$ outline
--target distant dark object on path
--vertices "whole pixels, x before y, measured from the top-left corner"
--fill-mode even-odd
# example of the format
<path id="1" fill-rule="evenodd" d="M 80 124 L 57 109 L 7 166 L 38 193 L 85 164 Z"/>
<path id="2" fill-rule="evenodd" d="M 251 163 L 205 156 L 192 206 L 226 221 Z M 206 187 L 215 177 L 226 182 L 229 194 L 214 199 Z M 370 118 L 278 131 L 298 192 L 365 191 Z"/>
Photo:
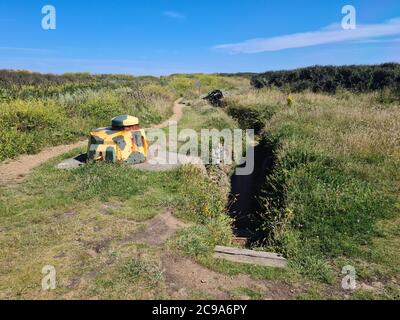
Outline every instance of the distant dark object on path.
<path id="1" fill-rule="evenodd" d="M 223 98 L 224 98 L 223 94 L 221 90 L 215 90 L 211 92 L 208 95 L 202 99 L 207 100 L 208 100 L 210 104 L 214 106 L 215 107 L 222 107 L 223 105 Z"/>

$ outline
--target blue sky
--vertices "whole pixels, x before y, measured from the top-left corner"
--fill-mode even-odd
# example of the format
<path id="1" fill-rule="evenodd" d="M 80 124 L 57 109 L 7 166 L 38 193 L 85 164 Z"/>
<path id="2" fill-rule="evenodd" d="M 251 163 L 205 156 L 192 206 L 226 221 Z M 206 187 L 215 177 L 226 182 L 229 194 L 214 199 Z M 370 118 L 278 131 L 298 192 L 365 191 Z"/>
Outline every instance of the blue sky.
<path id="1" fill-rule="evenodd" d="M 392 61 L 400 63 L 400 0 L 303 0 L 268 0 L 155 0 L 151 1 L 53 0 L 42 1 L 0 0 L 0 69 L 24 69 L 52 73 L 75 72 L 145 74 L 160 75 L 174 73 L 213 72 L 259 72 L 268 70 L 287 69 L 317 64 L 368 64 Z M 341 10 L 344 5 L 352 5 L 356 8 L 357 30 L 344 30 L 339 27 L 343 16 Z M 57 30 L 42 30 L 42 6 L 52 4 L 56 8 Z"/>

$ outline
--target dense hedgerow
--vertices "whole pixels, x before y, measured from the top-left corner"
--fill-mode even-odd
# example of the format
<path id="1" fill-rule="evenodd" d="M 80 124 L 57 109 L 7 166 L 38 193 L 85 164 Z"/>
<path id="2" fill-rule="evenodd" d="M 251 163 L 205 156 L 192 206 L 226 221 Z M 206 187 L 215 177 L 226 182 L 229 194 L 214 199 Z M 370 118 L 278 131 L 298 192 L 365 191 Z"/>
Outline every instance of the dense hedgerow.
<path id="1" fill-rule="evenodd" d="M 348 90 L 356 92 L 367 92 L 388 89 L 395 91 L 400 92 L 400 64 L 394 63 L 387 63 L 379 65 L 362 65 L 340 66 L 316 66 L 286 71 L 272 71 L 252 76 L 251 83 L 255 88 L 272 87 L 283 88 L 293 92 L 298 92 L 308 90 L 315 92 L 321 92 L 334 93 L 338 90 Z"/>

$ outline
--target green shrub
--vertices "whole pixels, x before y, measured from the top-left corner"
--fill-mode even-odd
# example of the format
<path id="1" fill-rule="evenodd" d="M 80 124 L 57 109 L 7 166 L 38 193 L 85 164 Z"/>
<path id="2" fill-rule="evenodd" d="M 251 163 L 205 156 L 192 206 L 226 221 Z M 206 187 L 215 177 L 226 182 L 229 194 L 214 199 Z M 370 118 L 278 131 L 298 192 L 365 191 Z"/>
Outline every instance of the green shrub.
<path id="1" fill-rule="evenodd" d="M 173 76 L 169 82 L 169 85 L 177 94 L 178 95 L 182 97 L 185 96 L 194 96 L 195 94 L 195 81 L 196 80 L 185 77 L 179 76 Z"/>
<path id="2" fill-rule="evenodd" d="M 400 64 L 392 63 L 377 65 L 363 65 L 341 66 L 316 66 L 297 69 L 289 71 L 272 71 L 252 76 L 251 83 L 255 88 L 272 87 L 276 87 L 295 92 L 307 90 L 315 92 L 323 92 L 334 93 L 338 90 L 348 90 L 358 92 L 366 92 L 370 91 L 396 88 L 400 80 Z"/>
<path id="3" fill-rule="evenodd" d="M 49 100 L 31 100 L 27 101 L 19 100 L 15 100 L 10 103 L 1 105 L 0 107 L 1 116 L 0 120 L 1 128 L 6 129 L 14 128 L 21 132 L 28 132 L 34 130 L 41 130 L 47 128 L 56 128 L 63 123 L 61 122 L 65 116 L 64 110 L 54 103 L 56 102 Z"/>
<path id="4" fill-rule="evenodd" d="M 53 101 L 49 100 L 15 100 L 8 103 L 3 103 L 0 107 L 0 140 L 2 147 L 0 154 L 0 159 L 11 157 L 24 153 L 36 153 L 45 143 L 55 141 L 60 141 L 56 132 L 62 132 L 64 126 L 68 125 L 64 110 Z"/>
<path id="5" fill-rule="evenodd" d="M 88 119 L 94 122 L 105 121 L 109 122 L 111 118 L 123 112 L 123 108 L 119 103 L 119 97 L 115 93 L 109 92 L 99 92 L 96 94 L 88 97 L 88 98 L 84 103 L 80 104 L 76 110 L 77 114 L 75 115 L 84 119 Z"/>
<path id="6" fill-rule="evenodd" d="M 195 221 L 201 223 L 205 223 L 211 218 L 217 217 L 226 212 L 225 205 L 225 199 L 226 195 L 220 190 L 217 185 L 210 184 L 209 178 L 198 168 L 191 166 L 184 166 L 179 172 L 179 179 L 182 183 L 176 193 L 180 195 L 178 207 L 181 208 L 179 214 L 187 220 Z"/>
<path id="7" fill-rule="evenodd" d="M 229 104 L 227 109 L 227 113 L 238 121 L 241 128 L 246 129 L 254 129 L 256 134 L 258 134 L 264 129 L 266 121 L 272 116 L 272 109 L 267 107 L 256 107 L 258 108 L 250 107 L 243 106 L 241 105 Z"/>
<path id="8" fill-rule="evenodd" d="M 91 129 L 108 126 L 112 117 L 121 114 L 131 114 L 138 117 L 144 126 L 148 126 L 154 123 L 158 123 L 167 118 L 171 113 L 171 108 L 175 95 L 168 87 L 163 87 L 152 78 L 145 78 L 141 80 L 128 76 L 107 76 L 83 74 L 70 74 L 59 76 L 0 71 L 0 82 L 5 85 L 0 91 L 0 141 L 2 145 L 0 152 L 0 160 L 11 158 L 23 153 L 36 153 L 46 146 L 62 144 L 85 137 Z"/>

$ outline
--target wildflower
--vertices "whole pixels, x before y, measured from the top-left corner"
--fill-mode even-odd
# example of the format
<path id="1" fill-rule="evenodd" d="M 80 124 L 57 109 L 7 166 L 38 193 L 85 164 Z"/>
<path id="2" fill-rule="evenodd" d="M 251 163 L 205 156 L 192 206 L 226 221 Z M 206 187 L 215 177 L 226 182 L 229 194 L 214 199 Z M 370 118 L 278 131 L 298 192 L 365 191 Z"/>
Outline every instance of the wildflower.
<path id="1" fill-rule="evenodd" d="M 287 104 L 289 107 L 292 106 L 293 102 L 293 98 L 290 94 L 287 98 Z"/>
<path id="2" fill-rule="evenodd" d="M 211 211 L 207 205 L 206 204 L 203 208 L 203 210 L 202 210 L 204 214 L 206 217 L 210 217 L 212 216 L 212 212 Z"/>

